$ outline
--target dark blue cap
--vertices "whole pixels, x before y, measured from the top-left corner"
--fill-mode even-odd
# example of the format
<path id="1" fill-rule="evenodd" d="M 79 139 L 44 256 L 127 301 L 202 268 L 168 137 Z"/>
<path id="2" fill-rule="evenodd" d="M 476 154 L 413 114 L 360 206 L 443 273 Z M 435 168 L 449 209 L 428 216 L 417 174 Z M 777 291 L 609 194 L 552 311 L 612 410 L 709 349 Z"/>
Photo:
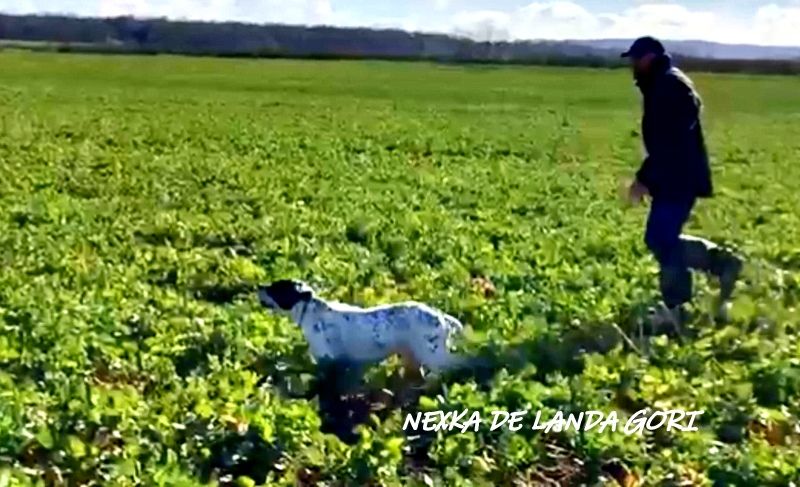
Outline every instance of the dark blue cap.
<path id="1" fill-rule="evenodd" d="M 652 54 L 661 55 L 665 53 L 665 49 L 662 43 L 653 37 L 647 36 L 636 39 L 628 50 L 620 55 L 623 57 L 639 58 L 652 53 Z"/>

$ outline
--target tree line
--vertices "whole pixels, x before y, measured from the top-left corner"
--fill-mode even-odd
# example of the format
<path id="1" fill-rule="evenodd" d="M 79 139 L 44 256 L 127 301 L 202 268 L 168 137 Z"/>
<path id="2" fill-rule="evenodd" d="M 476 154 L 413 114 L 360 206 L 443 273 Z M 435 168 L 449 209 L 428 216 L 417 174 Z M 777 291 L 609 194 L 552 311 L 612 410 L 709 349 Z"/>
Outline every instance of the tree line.
<path id="1" fill-rule="evenodd" d="M 502 63 L 602 67 L 612 68 L 623 65 L 617 51 L 565 42 L 481 42 L 439 34 L 421 34 L 389 29 L 383 30 L 363 28 L 308 27 L 273 24 L 259 25 L 234 22 L 173 21 L 165 19 L 137 19 L 132 17 L 92 18 L 46 15 L 0 15 L 0 40 L 34 43 L 23 45 L 29 49 L 42 49 L 74 52 L 201 55 L 205 56 L 276 57 L 336 59 L 365 59 L 422 60 L 461 63 Z M 800 74 L 800 61 L 762 60 L 721 60 L 677 57 L 683 67 L 690 70 L 787 74 Z"/>

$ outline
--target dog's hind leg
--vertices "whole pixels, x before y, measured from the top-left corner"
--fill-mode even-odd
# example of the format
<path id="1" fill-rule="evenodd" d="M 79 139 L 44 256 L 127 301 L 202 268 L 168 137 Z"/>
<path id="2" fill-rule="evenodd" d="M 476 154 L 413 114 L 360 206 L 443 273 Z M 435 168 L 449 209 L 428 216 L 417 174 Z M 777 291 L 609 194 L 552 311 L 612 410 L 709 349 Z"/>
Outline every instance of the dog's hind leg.
<path id="1" fill-rule="evenodd" d="M 319 361 L 316 382 L 323 390 L 327 390 L 334 394 L 340 395 L 344 395 L 352 393 L 360 388 L 362 378 L 365 372 L 366 365 L 361 363 L 342 360 L 327 360 Z"/>

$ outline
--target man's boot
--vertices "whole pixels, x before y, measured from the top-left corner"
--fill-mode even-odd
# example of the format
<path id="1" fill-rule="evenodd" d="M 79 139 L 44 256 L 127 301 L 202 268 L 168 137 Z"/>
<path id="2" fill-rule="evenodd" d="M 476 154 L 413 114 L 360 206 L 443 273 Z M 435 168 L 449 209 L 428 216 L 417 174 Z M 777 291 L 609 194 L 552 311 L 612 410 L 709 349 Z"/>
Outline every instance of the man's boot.
<path id="1" fill-rule="evenodd" d="M 741 274 L 743 266 L 743 260 L 731 251 L 726 249 L 717 249 L 715 258 L 716 262 L 716 274 L 719 280 L 720 288 L 720 301 L 725 302 L 731 300 L 737 282 Z"/>
<path id="2" fill-rule="evenodd" d="M 693 269 L 703 271 L 717 278 L 720 286 L 720 292 L 718 300 L 717 319 L 724 322 L 728 321 L 731 304 L 731 299 L 743 267 L 743 260 L 728 249 L 723 248 L 708 240 L 683 234 L 681 238 L 683 250 L 687 265 Z"/>
<path id="3" fill-rule="evenodd" d="M 719 281 L 720 291 L 718 301 L 717 320 L 723 322 L 728 322 L 730 318 L 729 313 L 731 306 L 731 300 L 743 268 L 743 260 L 732 252 L 725 249 L 716 249 L 714 272 Z"/>
<path id="4" fill-rule="evenodd" d="M 665 303 L 660 303 L 657 307 L 650 308 L 648 319 L 651 329 L 651 333 L 655 335 L 663 333 L 668 335 L 679 336 L 683 336 L 683 325 L 689 321 L 690 317 L 688 311 L 682 306 L 668 307 Z"/>
<path id="5" fill-rule="evenodd" d="M 671 329 L 678 337 L 683 334 L 683 325 L 690 320 L 685 305 L 691 301 L 693 285 L 691 273 L 688 268 L 683 265 L 683 260 L 677 259 L 676 265 L 662 265 L 659 274 L 659 283 L 663 301 L 656 307 L 650 310 L 650 323 L 654 332 L 670 334 Z"/>

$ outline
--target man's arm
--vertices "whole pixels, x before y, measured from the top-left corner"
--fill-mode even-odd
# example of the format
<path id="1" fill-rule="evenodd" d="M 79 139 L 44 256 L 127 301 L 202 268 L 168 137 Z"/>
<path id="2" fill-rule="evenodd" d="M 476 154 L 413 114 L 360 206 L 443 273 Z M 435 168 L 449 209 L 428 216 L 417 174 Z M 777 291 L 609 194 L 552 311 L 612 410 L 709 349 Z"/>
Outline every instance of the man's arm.
<path id="1" fill-rule="evenodd" d="M 684 81 L 676 76 L 668 76 L 655 98 L 652 108 L 653 112 L 649 115 L 652 124 L 648 134 L 648 154 L 636 174 L 636 179 L 647 188 L 652 188 L 658 178 L 658 173 L 663 173 L 666 168 L 682 161 L 685 157 L 682 153 L 687 146 L 689 137 L 699 120 L 699 100 L 690 86 L 688 80 Z"/>
<path id="2" fill-rule="evenodd" d="M 648 154 L 644 159 L 640 167 L 635 176 L 637 181 L 643 185 L 647 188 L 651 188 L 654 182 L 653 172 L 654 168 L 654 163 L 652 158 Z"/>

